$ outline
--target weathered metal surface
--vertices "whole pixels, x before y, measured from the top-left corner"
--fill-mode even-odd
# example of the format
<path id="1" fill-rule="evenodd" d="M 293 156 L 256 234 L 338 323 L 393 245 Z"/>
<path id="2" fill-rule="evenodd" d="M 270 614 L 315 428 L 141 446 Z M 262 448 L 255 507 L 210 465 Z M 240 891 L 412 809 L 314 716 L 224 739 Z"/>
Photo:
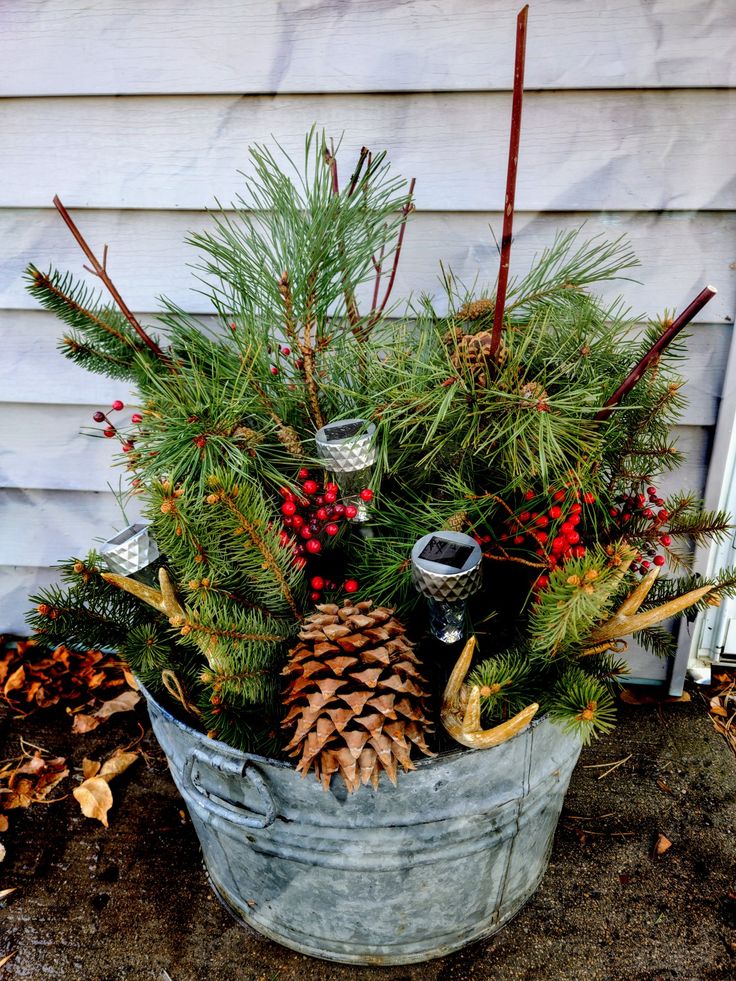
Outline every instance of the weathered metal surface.
<path id="1" fill-rule="evenodd" d="M 301 779 L 289 764 L 240 753 L 191 729 L 168 713 L 145 692 L 155 733 L 167 756 L 173 778 L 186 803 L 202 847 L 206 867 L 216 892 L 239 918 L 271 939 L 312 956 L 355 964 L 405 964 L 437 958 L 498 930 L 532 896 L 544 873 L 567 786 L 580 751 L 579 743 L 544 718 L 499 747 L 481 751 L 460 751 L 419 762 L 416 771 L 400 777 L 397 789 L 385 780 L 378 791 L 364 787 L 350 797 L 340 783 L 326 793 L 314 778 Z"/>

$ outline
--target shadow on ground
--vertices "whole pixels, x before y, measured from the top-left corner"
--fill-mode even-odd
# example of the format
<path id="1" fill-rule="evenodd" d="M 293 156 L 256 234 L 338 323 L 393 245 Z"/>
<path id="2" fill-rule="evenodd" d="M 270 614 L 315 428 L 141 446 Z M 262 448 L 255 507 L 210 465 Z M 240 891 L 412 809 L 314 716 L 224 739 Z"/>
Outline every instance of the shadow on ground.
<path id="1" fill-rule="evenodd" d="M 79 765 L 84 757 L 100 759 L 138 735 L 138 721 L 147 724 L 142 746 L 148 756 L 116 781 L 109 830 L 83 816 L 71 795 L 61 803 L 11 812 L 11 828 L 3 837 L 8 857 L 0 868 L 0 888 L 18 887 L 1 908 L 0 956 L 15 951 L 1 976 L 26 981 L 165 981 L 230 981 L 537 981 L 699 979 L 718 981 L 736 977 L 736 761 L 710 724 L 701 696 L 696 692 L 691 703 L 651 708 L 622 707 L 620 725 L 612 736 L 584 751 L 571 782 L 547 875 L 537 893 L 512 923 L 491 939 L 429 964 L 398 968 L 353 968 L 313 960 L 283 948 L 234 923 L 208 890 L 195 835 L 143 714 L 113 717 L 106 728 L 72 737 L 68 718 L 2 720 L 2 757 L 17 756 L 20 736 Z M 650 857 L 657 835 L 664 834 L 673 844 L 661 857 Z M 602 778 L 603 766 L 629 756 L 628 760 Z"/>

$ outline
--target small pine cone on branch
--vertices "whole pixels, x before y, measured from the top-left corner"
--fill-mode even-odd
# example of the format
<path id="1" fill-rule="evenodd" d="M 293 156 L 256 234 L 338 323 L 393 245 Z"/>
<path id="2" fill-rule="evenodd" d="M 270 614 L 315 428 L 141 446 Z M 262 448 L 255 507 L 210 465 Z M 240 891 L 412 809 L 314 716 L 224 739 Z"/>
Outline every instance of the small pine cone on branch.
<path id="1" fill-rule="evenodd" d="M 425 741 L 425 734 L 432 729 L 426 715 L 426 682 L 419 671 L 419 663 L 406 636 L 405 629 L 388 608 L 374 607 L 371 601 L 352 602 L 348 598 L 342 607 L 324 603 L 304 621 L 297 646 L 290 652 L 289 661 L 283 673 L 289 679 L 283 701 L 288 710 L 281 727 L 294 733 L 285 750 L 300 760 L 296 768 L 304 777 L 312 767 L 326 790 L 333 774 L 339 773 L 350 793 L 370 782 L 376 789 L 382 769 L 395 785 L 399 765 L 405 771 L 416 768 L 410 755 L 413 745 L 426 755 L 433 755 Z"/>

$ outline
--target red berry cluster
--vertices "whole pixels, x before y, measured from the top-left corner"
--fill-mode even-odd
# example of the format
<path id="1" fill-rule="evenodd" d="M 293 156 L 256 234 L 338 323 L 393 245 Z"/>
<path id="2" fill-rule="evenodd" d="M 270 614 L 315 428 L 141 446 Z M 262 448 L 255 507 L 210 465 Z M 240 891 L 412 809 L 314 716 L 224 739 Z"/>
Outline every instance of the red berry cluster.
<path id="1" fill-rule="evenodd" d="M 278 354 L 282 357 L 289 357 L 292 352 L 290 347 L 286 345 L 279 345 L 278 350 Z M 280 374 L 280 369 L 277 363 L 272 363 L 269 370 L 272 375 L 276 376 Z M 301 370 L 303 366 L 303 361 L 300 357 L 295 360 L 295 366 L 297 370 Z M 272 349 L 269 345 L 267 353 L 272 354 Z"/>
<path id="2" fill-rule="evenodd" d="M 634 492 L 619 495 L 615 500 L 616 506 L 610 508 L 610 514 L 622 534 L 630 533 L 633 538 L 643 538 L 646 542 L 630 567 L 632 571 L 644 574 L 654 565 L 660 567 L 666 564 L 666 557 L 658 551 L 658 545 L 668 548 L 672 543 L 671 535 L 663 531 L 663 527 L 669 518 L 669 513 L 664 506 L 664 499 L 659 495 L 656 486 L 647 486 L 646 493 Z"/>
<path id="3" fill-rule="evenodd" d="M 527 508 L 507 520 L 508 532 L 501 538 L 516 545 L 534 549 L 534 553 L 552 570 L 569 558 L 579 558 L 585 555 L 587 550 L 582 527 L 583 517 L 583 504 L 592 505 L 597 501 L 594 494 L 571 489 L 559 490 L 550 488 L 550 503 L 545 503 L 543 510 L 531 510 L 533 501 L 538 497 L 532 490 L 527 491 L 524 496 Z M 549 585 L 549 577 L 545 572 L 537 577 L 533 587 L 536 592 Z M 570 504 L 570 497 L 578 498 Z"/>
<path id="4" fill-rule="evenodd" d="M 301 495 L 286 487 L 279 488 L 284 501 L 281 508 L 283 529 L 281 533 L 281 545 L 293 547 L 296 563 L 303 567 L 309 558 L 318 556 L 323 550 L 323 544 L 339 534 L 341 525 L 357 516 L 358 508 L 351 504 L 343 504 L 340 500 L 340 490 L 337 484 L 329 482 L 323 484 L 311 476 L 308 469 L 302 467 L 297 475 L 301 481 Z M 323 590 L 334 590 L 339 587 L 336 582 L 321 575 L 314 575 L 310 581 L 313 601 L 320 601 Z M 356 592 L 359 587 L 357 581 L 350 579 L 342 584 L 346 592 Z M 366 487 L 359 496 L 367 502 L 373 498 L 373 492 Z"/>
<path id="5" fill-rule="evenodd" d="M 134 449 L 135 444 L 133 440 L 127 436 L 116 427 L 105 412 L 98 410 L 93 415 L 93 420 L 97 423 L 105 422 L 106 426 L 103 430 L 103 435 L 107 438 L 112 438 L 117 437 L 124 452 L 129 453 Z M 122 411 L 125 407 L 124 403 L 119 399 L 112 402 L 111 409 L 114 411 Z M 143 418 L 139 413 L 134 413 L 131 417 L 131 422 L 136 423 L 142 422 Z"/>

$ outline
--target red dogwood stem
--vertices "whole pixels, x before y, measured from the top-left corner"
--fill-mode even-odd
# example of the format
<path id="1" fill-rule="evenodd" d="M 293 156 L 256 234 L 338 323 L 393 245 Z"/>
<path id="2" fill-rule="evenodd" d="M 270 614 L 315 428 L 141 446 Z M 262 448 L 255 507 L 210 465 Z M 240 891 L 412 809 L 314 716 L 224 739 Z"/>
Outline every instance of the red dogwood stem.
<path id="1" fill-rule="evenodd" d="M 499 271 L 490 354 L 494 359 L 500 346 L 506 297 L 512 239 L 516 183 L 520 140 L 528 10 L 528 5 L 524 5 L 517 17 L 516 46 L 510 139 Z"/>
<path id="2" fill-rule="evenodd" d="M 651 363 L 664 351 L 677 335 L 716 294 L 717 290 L 711 286 L 707 286 L 698 295 L 666 329 L 652 347 L 635 366 L 596 416 L 596 420 L 601 421 L 607 419 L 612 410 L 629 391 L 635 386 Z"/>

